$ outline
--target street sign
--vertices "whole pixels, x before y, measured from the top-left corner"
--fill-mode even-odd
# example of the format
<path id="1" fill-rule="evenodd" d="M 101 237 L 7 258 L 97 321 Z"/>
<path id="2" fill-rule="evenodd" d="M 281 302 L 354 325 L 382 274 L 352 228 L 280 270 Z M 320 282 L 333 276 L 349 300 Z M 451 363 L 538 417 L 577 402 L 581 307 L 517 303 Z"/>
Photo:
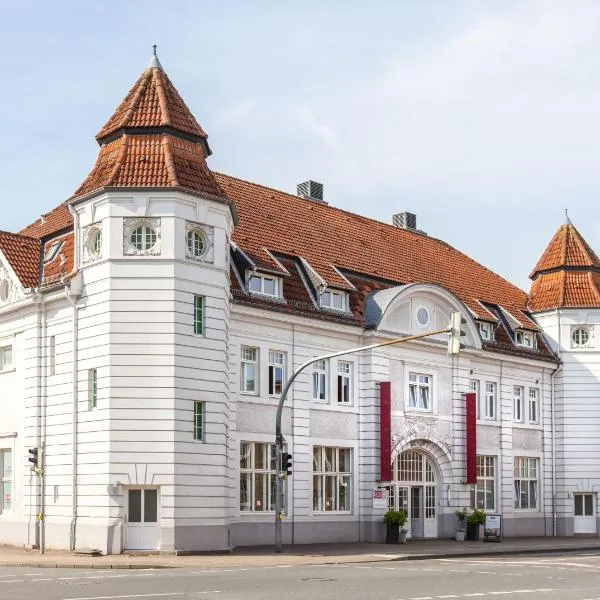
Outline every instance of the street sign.
<path id="1" fill-rule="evenodd" d="M 382 509 L 388 509 L 388 489 L 377 488 L 372 490 L 372 508 Z"/>

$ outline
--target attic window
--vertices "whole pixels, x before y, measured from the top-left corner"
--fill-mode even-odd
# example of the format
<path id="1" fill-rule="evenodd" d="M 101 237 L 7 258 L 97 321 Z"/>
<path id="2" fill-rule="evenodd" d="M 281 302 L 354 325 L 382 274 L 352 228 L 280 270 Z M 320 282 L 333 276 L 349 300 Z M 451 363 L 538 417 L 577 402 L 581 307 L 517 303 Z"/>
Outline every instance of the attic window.
<path id="1" fill-rule="evenodd" d="M 493 327 L 491 323 L 487 322 L 479 323 L 479 330 L 482 340 L 493 340 L 494 338 Z"/>
<path id="2" fill-rule="evenodd" d="M 515 341 L 517 345 L 529 348 L 535 348 L 535 334 L 529 331 L 517 330 L 515 336 Z"/>
<path id="3" fill-rule="evenodd" d="M 346 311 L 348 306 L 348 297 L 346 292 L 334 290 L 325 290 L 320 297 L 320 307 L 340 311 Z"/>
<path id="4" fill-rule="evenodd" d="M 263 295 L 276 298 L 280 297 L 280 279 L 276 277 L 255 273 L 248 279 L 248 289 L 250 293 Z"/>
<path id="5" fill-rule="evenodd" d="M 57 255 L 62 245 L 62 241 L 58 241 L 51 245 L 51 246 L 46 253 L 44 257 L 44 263 L 49 262 L 53 260 Z"/>

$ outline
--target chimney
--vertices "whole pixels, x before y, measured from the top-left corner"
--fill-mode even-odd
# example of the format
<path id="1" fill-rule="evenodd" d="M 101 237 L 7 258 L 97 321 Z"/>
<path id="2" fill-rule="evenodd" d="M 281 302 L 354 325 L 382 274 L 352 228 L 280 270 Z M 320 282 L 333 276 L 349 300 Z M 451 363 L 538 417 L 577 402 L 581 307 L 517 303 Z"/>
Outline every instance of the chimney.
<path id="1" fill-rule="evenodd" d="M 310 180 L 306 181 L 297 185 L 297 195 L 301 197 L 315 201 L 320 203 L 327 204 L 323 198 L 323 184 Z"/>
<path id="2" fill-rule="evenodd" d="M 402 212 L 393 215 L 393 225 L 400 228 L 411 230 L 417 230 L 417 219 L 416 214 L 408 212 Z"/>

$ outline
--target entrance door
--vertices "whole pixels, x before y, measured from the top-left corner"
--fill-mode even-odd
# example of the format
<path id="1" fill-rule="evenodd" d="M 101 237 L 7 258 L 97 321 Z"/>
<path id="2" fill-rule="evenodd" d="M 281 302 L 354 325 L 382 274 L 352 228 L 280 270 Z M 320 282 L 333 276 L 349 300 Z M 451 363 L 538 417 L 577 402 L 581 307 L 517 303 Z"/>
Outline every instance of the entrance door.
<path id="1" fill-rule="evenodd" d="M 437 537 L 438 532 L 437 531 L 436 504 L 436 486 L 425 486 L 424 521 L 424 537 Z"/>
<path id="2" fill-rule="evenodd" d="M 596 528 L 595 501 L 595 494 L 589 493 L 576 493 L 574 496 L 574 534 L 595 534 L 597 530 Z"/>
<path id="3" fill-rule="evenodd" d="M 151 550 L 159 548 L 158 514 L 158 490 L 142 488 L 138 489 L 133 488 L 128 490 L 128 505 L 126 535 L 126 548 L 132 550 Z"/>
<path id="4" fill-rule="evenodd" d="M 422 486 L 412 486 L 410 496 L 410 525 L 411 537 L 424 537 L 423 522 L 422 492 L 423 490 Z"/>

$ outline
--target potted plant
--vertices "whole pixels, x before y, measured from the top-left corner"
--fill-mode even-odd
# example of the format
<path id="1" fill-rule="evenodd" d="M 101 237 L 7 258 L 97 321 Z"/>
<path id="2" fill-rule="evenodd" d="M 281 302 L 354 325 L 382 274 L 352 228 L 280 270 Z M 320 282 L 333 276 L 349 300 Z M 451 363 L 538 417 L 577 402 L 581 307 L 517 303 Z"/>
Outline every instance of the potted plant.
<path id="1" fill-rule="evenodd" d="M 407 513 L 403 510 L 398 511 L 390 510 L 384 514 L 383 519 L 386 526 L 386 543 L 394 544 L 401 543 L 405 543 L 406 541 L 407 530 L 403 527 L 407 520 Z"/>
<path id="2" fill-rule="evenodd" d="M 466 532 L 468 513 L 466 509 L 461 510 L 457 510 L 455 514 L 457 518 L 457 525 L 455 533 L 455 537 L 456 541 L 464 541 Z"/>
<path id="3" fill-rule="evenodd" d="M 479 541 L 479 531 L 480 527 L 485 521 L 485 512 L 479 509 L 475 509 L 468 515 L 467 520 L 467 540 L 474 541 Z"/>

